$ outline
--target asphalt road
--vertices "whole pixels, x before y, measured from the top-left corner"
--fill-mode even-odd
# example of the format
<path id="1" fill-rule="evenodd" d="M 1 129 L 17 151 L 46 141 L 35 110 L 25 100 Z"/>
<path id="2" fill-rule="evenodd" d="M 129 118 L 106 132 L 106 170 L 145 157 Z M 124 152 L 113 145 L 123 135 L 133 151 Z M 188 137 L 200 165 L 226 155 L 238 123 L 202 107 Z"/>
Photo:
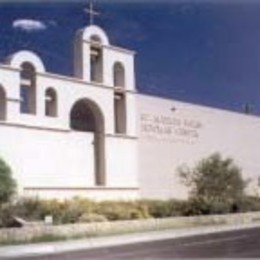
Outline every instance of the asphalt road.
<path id="1" fill-rule="evenodd" d="M 206 235 L 202 235 L 185 238 L 167 240 L 143 243 L 120 246 L 82 251 L 66 253 L 57 255 L 51 255 L 39 257 L 32 257 L 20 258 L 18 259 L 35 260 L 80 260 L 103 259 L 107 260 L 124 259 L 165 259 L 202 258 L 260 258 L 260 228 L 253 228 L 255 229 L 250 229 L 212 234 Z"/>

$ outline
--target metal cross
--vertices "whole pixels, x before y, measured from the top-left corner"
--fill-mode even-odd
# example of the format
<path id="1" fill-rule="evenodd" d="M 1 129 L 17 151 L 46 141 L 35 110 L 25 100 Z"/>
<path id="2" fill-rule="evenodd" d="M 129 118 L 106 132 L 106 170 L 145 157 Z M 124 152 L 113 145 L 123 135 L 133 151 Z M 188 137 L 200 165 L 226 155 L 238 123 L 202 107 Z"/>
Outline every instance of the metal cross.
<path id="1" fill-rule="evenodd" d="M 93 7 L 93 0 L 90 0 L 89 3 L 89 8 L 84 9 L 84 11 L 88 14 L 89 14 L 90 24 L 91 26 L 94 22 L 94 17 L 99 15 L 99 13 L 94 10 Z"/>

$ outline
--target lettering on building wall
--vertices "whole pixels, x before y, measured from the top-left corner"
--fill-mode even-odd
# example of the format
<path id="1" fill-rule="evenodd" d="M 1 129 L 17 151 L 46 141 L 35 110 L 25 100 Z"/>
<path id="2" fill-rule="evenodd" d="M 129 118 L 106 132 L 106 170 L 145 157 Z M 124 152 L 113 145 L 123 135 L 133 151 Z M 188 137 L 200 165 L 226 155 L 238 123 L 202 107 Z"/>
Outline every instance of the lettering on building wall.
<path id="1" fill-rule="evenodd" d="M 143 137 L 147 137 L 153 139 L 157 139 L 171 141 L 185 141 L 192 142 L 199 138 L 200 134 L 200 131 L 202 127 L 202 123 L 200 121 L 190 118 L 184 118 L 168 116 L 151 114 L 147 113 L 143 113 L 140 118 L 141 124 L 141 133 Z"/>

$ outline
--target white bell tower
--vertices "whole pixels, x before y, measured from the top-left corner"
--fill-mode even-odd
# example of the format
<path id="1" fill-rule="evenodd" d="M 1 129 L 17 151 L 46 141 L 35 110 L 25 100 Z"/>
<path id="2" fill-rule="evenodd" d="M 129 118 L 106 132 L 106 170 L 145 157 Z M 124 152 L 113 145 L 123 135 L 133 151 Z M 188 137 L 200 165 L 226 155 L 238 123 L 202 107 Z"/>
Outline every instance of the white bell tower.
<path id="1" fill-rule="evenodd" d="M 74 47 L 74 72 L 76 77 L 91 85 L 101 87 L 110 88 L 113 92 L 114 114 L 114 133 L 118 134 L 136 136 L 135 103 L 135 98 L 133 94 L 135 91 L 135 84 L 134 61 L 135 52 L 111 45 L 108 37 L 104 30 L 97 26 L 92 24 L 77 32 Z M 96 13 L 91 6 L 89 10 L 90 16 L 90 23 L 93 23 L 93 17 Z"/>
<path id="2" fill-rule="evenodd" d="M 74 58 L 75 72 L 75 76 L 85 81 L 96 83 L 109 87 L 120 87 L 126 90 L 135 91 L 134 68 L 134 56 L 135 52 L 110 45 L 109 40 L 105 32 L 99 27 L 95 25 L 91 25 L 77 32 L 75 43 L 75 54 Z"/>

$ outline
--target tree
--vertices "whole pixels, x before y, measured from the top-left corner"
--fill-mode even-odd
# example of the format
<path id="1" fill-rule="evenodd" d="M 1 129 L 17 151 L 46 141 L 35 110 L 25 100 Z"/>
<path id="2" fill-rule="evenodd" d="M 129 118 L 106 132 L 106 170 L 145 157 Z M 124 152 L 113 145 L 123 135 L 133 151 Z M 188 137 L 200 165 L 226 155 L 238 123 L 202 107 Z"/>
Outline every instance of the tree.
<path id="1" fill-rule="evenodd" d="M 12 196 L 15 192 L 16 186 L 16 184 L 13 178 L 12 177 L 12 172 L 10 168 L 5 162 L 4 160 L 0 158 L 0 205 L 4 203 L 9 201 Z"/>
<path id="2" fill-rule="evenodd" d="M 192 170 L 187 167 L 182 167 L 178 169 L 180 176 L 182 180 L 190 189 L 190 197 L 194 199 L 198 199 L 209 204 L 223 204 L 223 202 L 227 203 L 234 206 L 238 202 L 245 196 L 245 188 L 247 184 L 247 181 L 244 181 L 242 177 L 240 168 L 236 166 L 231 158 L 227 158 L 223 159 L 217 152 L 208 157 L 199 161 L 197 165 Z"/>

